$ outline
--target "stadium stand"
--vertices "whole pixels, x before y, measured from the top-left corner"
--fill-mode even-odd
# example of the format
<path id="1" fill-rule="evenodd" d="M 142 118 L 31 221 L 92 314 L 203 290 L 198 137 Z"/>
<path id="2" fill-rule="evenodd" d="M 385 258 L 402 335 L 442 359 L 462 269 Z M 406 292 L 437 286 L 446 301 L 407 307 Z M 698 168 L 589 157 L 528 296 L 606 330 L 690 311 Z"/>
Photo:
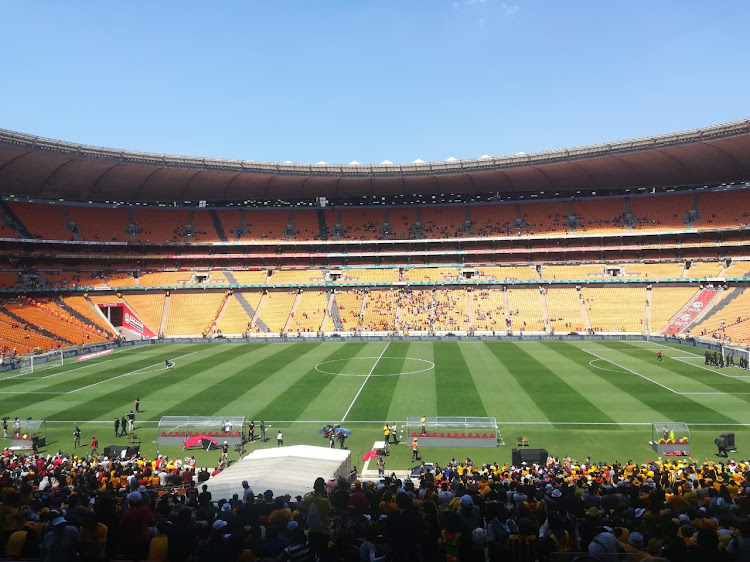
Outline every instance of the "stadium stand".
<path id="1" fill-rule="evenodd" d="M 296 209 L 294 212 L 293 225 L 294 229 L 293 233 L 290 237 L 291 240 L 302 240 L 307 241 L 320 239 L 320 227 L 316 210 Z"/>
<path id="2" fill-rule="evenodd" d="M 212 321 L 216 316 L 225 298 L 225 293 L 221 291 L 176 291 L 171 293 L 165 332 L 166 336 L 187 336 L 206 333 L 206 331 L 211 329 Z"/>
<path id="3" fill-rule="evenodd" d="M 241 224 L 244 231 L 237 240 L 246 241 L 285 240 L 287 237 L 286 229 L 290 223 L 291 215 L 290 210 L 247 210 L 243 211 L 244 220 Z"/>
<path id="4" fill-rule="evenodd" d="M 580 294 L 578 290 L 574 288 L 565 288 L 555 287 L 546 289 L 546 301 L 548 309 L 550 326 L 553 331 L 558 332 L 569 332 L 573 331 L 581 333 L 585 333 L 586 329 L 586 323 L 583 317 Z"/>
<path id="5" fill-rule="evenodd" d="M 503 301 L 503 290 L 494 287 L 489 289 L 476 289 L 472 291 L 471 296 L 472 315 L 471 328 L 477 331 L 495 331 L 500 334 L 506 330 L 505 319 L 503 311 L 504 306 Z"/>
<path id="6" fill-rule="evenodd" d="M 618 197 L 611 198 L 579 199 L 572 203 L 576 219 L 576 234 L 601 234 L 620 233 L 624 232 L 623 219 L 625 212 L 625 199 Z"/>
<path id="7" fill-rule="evenodd" d="M 750 224 L 750 192 L 746 189 L 700 193 L 699 216 L 695 221 L 695 229 L 721 228 L 733 228 Z"/>
<path id="8" fill-rule="evenodd" d="M 712 262 L 699 262 L 693 261 L 690 268 L 685 270 L 682 277 L 703 279 L 704 278 L 714 278 L 718 276 L 723 267 L 723 262 L 714 261 Z"/>
<path id="9" fill-rule="evenodd" d="M 328 294 L 324 291 L 303 291 L 300 296 L 298 303 L 293 315 L 290 319 L 288 328 L 289 332 L 310 332 L 314 333 L 318 332 L 321 328 L 328 304 Z"/>
<path id="10" fill-rule="evenodd" d="M 506 236 L 513 236 L 517 235 L 516 221 L 517 220 L 516 207 L 514 204 L 489 204 L 487 205 L 475 205 L 470 207 L 470 211 L 471 221 L 473 225 L 471 236 L 485 237 Z"/>
<path id="11" fill-rule="evenodd" d="M 268 277 L 268 270 L 264 269 L 262 270 L 232 270 L 230 273 L 236 280 L 238 284 L 247 285 L 266 285 Z"/>
<path id="12" fill-rule="evenodd" d="M 457 268 L 412 268 L 404 270 L 402 277 L 403 281 L 415 283 L 426 283 L 433 282 L 442 283 L 454 281 L 458 279 L 459 271 Z"/>
<path id="13" fill-rule="evenodd" d="M 435 306 L 434 318 L 432 326 L 432 329 L 436 331 L 464 331 L 468 329 L 469 321 L 467 307 L 467 294 L 465 290 L 457 289 L 453 290 L 439 289 L 434 292 Z"/>
<path id="14" fill-rule="evenodd" d="M 72 231 L 67 229 L 68 225 L 64 210 L 62 205 L 13 202 L 9 204 L 11 208 L 26 229 L 36 238 L 42 240 L 74 240 L 74 236 Z"/>
<path id="15" fill-rule="evenodd" d="M 499 281 L 512 281 L 535 280 L 539 280 L 539 274 L 535 266 L 508 266 L 504 267 L 480 267 L 481 275 Z"/>
<path id="16" fill-rule="evenodd" d="M 76 226 L 77 233 L 81 240 L 90 241 L 110 241 L 125 242 L 129 240 L 130 236 L 126 231 L 129 223 L 128 210 L 124 208 L 86 207 L 69 205 L 65 207 L 72 221 Z"/>
<path id="17" fill-rule="evenodd" d="M 422 228 L 419 233 L 421 238 L 430 239 L 453 238 L 466 237 L 465 225 L 467 218 L 467 211 L 466 206 L 460 205 L 447 205 L 438 207 L 424 207 L 420 209 Z"/>
<path id="18" fill-rule="evenodd" d="M 147 293 L 139 292 L 137 293 L 128 293 L 124 295 L 124 299 L 133 310 L 141 321 L 156 335 L 160 332 L 164 310 L 165 292 L 149 292 Z M 110 296 L 104 296 L 92 295 L 90 298 L 93 303 L 98 305 L 112 302 L 117 299 Z M 200 332 L 195 332 L 195 336 Z"/>
<path id="19" fill-rule="evenodd" d="M 365 291 L 358 289 L 353 290 L 341 291 L 336 292 L 334 298 L 335 305 L 337 306 L 343 330 L 348 331 L 354 331 L 361 328 L 361 318 L 363 301 L 365 296 Z"/>
<path id="20" fill-rule="evenodd" d="M 607 287 L 601 288 L 583 287 L 582 292 L 592 329 L 596 332 L 627 332 L 642 333 L 644 329 L 644 324 L 646 297 L 646 289 L 641 287 Z"/>
<path id="21" fill-rule="evenodd" d="M 19 276 L 18 273 L 0 273 L 0 288 L 12 288 L 16 286 L 19 280 Z"/>
<path id="22" fill-rule="evenodd" d="M 193 243 L 217 243 L 222 241 L 216 229 L 216 225 L 209 210 L 194 210 L 192 213 L 190 236 L 189 240 Z"/>
<path id="23" fill-rule="evenodd" d="M 367 294 L 362 310 L 362 319 L 360 324 L 362 331 L 391 331 L 396 329 L 396 316 L 399 300 L 399 291 L 393 290 L 371 290 Z"/>
<path id="24" fill-rule="evenodd" d="M 382 239 L 382 229 L 385 222 L 385 211 L 381 208 L 366 208 L 362 209 L 341 209 L 337 217 L 340 217 L 343 232 L 339 233 L 339 239 L 344 240 L 377 240 Z M 329 228 L 335 228 L 336 220 L 329 222 Z"/>
<path id="25" fill-rule="evenodd" d="M 432 325 L 435 313 L 435 303 L 433 291 L 428 290 L 400 290 L 398 296 L 397 328 L 405 332 L 414 331 L 426 331 L 430 329 Z"/>
<path id="26" fill-rule="evenodd" d="M 247 303 L 251 308 L 253 312 L 257 309 L 262 293 L 257 291 L 234 291 L 233 297 L 228 300 L 215 326 L 216 331 L 225 335 L 241 335 L 251 331 L 251 324 L 253 316 L 250 315 L 250 310 L 246 309 L 237 297 L 238 295 L 242 295 Z"/>
<path id="27" fill-rule="evenodd" d="M 258 313 L 259 318 L 267 325 L 271 333 L 281 333 L 285 327 L 292 311 L 292 307 L 295 302 L 297 295 L 296 291 L 291 292 L 282 290 L 274 291 L 269 290 L 263 297 L 260 305 L 260 309 Z"/>
<path id="28" fill-rule="evenodd" d="M 525 203 L 520 205 L 520 213 L 524 224 L 523 229 L 524 234 L 535 235 L 543 234 L 568 233 L 570 229 L 568 222 L 570 214 L 567 202 L 537 202 L 533 203 Z"/>
<path id="29" fill-rule="evenodd" d="M 105 333 L 115 336 L 118 334 L 100 313 L 94 310 L 88 300 L 82 296 L 70 296 L 66 297 L 61 297 L 62 302 L 68 307 L 87 320 L 91 325 L 95 326 Z"/>
<path id="30" fill-rule="evenodd" d="M 412 239 L 421 238 L 416 226 L 418 209 L 403 207 L 395 207 L 386 212 L 389 216 L 388 223 L 390 226 L 390 232 L 386 237 L 390 239 Z"/>
<path id="31" fill-rule="evenodd" d="M 633 228 L 644 229 L 651 231 L 672 230 L 684 230 L 688 223 L 688 216 L 695 198 L 694 194 L 671 194 L 669 195 L 655 195 L 632 197 L 630 201 Z"/>
<path id="32" fill-rule="evenodd" d="M 347 269 L 343 280 L 349 282 L 368 283 L 393 283 L 399 281 L 399 268 L 368 268 L 366 269 Z"/>
<path id="33" fill-rule="evenodd" d="M 508 306 L 507 315 L 510 322 L 509 329 L 516 331 L 536 331 L 541 332 L 545 331 L 545 318 L 541 303 L 540 293 L 538 287 L 532 288 L 515 288 L 507 290 L 508 302 Z"/>
<path id="34" fill-rule="evenodd" d="M 325 282 L 324 272 L 320 269 L 308 270 L 291 270 L 275 269 L 268 279 L 268 285 L 284 285 L 288 284 L 295 285 L 309 284 L 314 283 L 321 284 Z"/>
<path id="35" fill-rule="evenodd" d="M 541 269 L 541 278 L 544 280 L 573 280 L 602 279 L 606 277 L 605 272 L 605 264 L 601 263 L 593 263 L 589 264 L 567 265 L 544 265 Z"/>
<path id="36" fill-rule="evenodd" d="M 148 209 L 135 207 L 130 210 L 133 221 L 132 225 L 135 232 L 136 241 L 148 243 L 183 243 L 189 219 L 189 211 L 182 209 Z"/>
<path id="37" fill-rule="evenodd" d="M 650 292 L 651 322 L 650 331 L 655 332 L 661 331 L 665 329 L 670 319 L 692 299 L 698 292 L 698 287 L 668 287 L 654 286 Z"/>

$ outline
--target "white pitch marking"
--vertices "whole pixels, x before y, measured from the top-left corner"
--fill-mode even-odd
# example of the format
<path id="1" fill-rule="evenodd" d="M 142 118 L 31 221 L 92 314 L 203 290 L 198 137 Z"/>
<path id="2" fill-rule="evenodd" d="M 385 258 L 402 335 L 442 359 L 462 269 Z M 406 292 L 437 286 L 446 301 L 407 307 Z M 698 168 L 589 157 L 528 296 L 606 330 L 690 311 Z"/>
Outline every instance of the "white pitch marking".
<path id="1" fill-rule="evenodd" d="M 103 383 L 112 381 L 122 377 L 135 375 L 138 374 L 146 374 L 152 371 L 146 371 L 146 369 L 150 369 L 159 365 L 163 362 L 159 362 L 145 367 L 137 370 L 126 373 L 107 379 L 82 387 L 69 391 L 67 394 L 73 393 L 93 387 Z M 175 359 L 179 359 L 199 352 L 195 351 L 190 353 L 175 357 Z"/>
<path id="2" fill-rule="evenodd" d="M 615 373 L 626 374 L 624 371 L 618 371 L 598 366 L 594 364 L 596 362 L 601 360 L 599 359 L 594 359 L 589 362 L 589 365 L 593 368 L 597 369 Z"/>
<path id="3" fill-rule="evenodd" d="M 607 359 L 598 355 L 598 354 L 584 348 L 584 351 L 597 357 L 602 360 L 609 362 L 628 372 L 644 379 L 673 393 L 678 394 L 683 394 L 676 391 L 667 386 L 660 383 L 633 370 L 623 366 L 613 361 Z"/>
<path id="4" fill-rule="evenodd" d="M 381 358 L 382 358 L 389 346 L 391 342 L 389 340 L 387 344 L 384 348 L 381 353 L 376 360 L 371 369 L 355 396 L 350 405 L 346 411 L 341 421 L 344 422 L 350 411 L 367 382 L 374 371 Z"/>

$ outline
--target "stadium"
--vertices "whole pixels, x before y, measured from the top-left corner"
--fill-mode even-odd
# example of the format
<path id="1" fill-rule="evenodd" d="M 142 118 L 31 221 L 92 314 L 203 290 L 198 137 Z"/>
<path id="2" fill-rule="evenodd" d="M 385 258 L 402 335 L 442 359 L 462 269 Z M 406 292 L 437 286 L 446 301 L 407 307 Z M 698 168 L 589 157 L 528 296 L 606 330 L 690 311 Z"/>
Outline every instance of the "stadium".
<path id="1" fill-rule="evenodd" d="M 442 463 L 471 456 L 477 464 L 546 463 L 548 456 L 641 463 L 665 455 L 716 459 L 716 435 L 730 434 L 740 453 L 747 442 L 750 326 L 750 255 L 746 243 L 750 220 L 750 119 L 673 134 L 531 154 L 408 164 L 350 165 L 270 163 L 152 154 L 80 145 L 7 131 L 0 132 L 0 191 L 2 416 L 45 424 L 41 452 L 71 451 L 73 426 L 81 427 L 83 455 L 91 438 L 146 455 L 180 457 L 186 437 L 232 438 L 232 462 L 248 452 L 275 449 L 282 432 L 284 445 L 329 445 L 316 431 L 324 424 L 346 425 L 352 469 L 361 477 L 377 478 L 375 462 L 358 459 L 383 446 L 383 424 L 396 423 L 399 440 L 385 461 L 388 472 L 411 470 L 412 437 L 422 438 L 419 458 Z M 267 427 L 266 441 L 246 440 L 251 420 Z M 218 452 L 191 450 L 200 465 L 214 467 Z M 134 429 L 124 430 L 135 396 L 140 405 Z M 29 450 L 42 425 L 32 425 L 20 446 Z M 163 425 L 175 415 L 192 419 L 195 425 Z M 458 419 L 484 419 L 485 426 L 455 425 Z"/>

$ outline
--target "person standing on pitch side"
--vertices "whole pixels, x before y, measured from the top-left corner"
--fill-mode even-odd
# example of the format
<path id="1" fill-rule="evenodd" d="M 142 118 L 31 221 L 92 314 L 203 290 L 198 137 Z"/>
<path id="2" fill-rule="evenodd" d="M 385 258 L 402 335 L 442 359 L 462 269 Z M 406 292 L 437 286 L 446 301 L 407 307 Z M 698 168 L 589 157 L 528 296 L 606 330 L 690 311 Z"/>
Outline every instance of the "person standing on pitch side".
<path id="1" fill-rule="evenodd" d="M 136 396 L 134 401 L 135 413 L 138 414 L 140 413 L 140 401 L 138 396 Z"/>
<path id="2" fill-rule="evenodd" d="M 115 437 L 118 437 L 119 435 L 120 420 L 119 417 L 116 416 L 114 419 L 114 431 Z"/>
<path id="3" fill-rule="evenodd" d="M 262 443 L 265 443 L 266 440 L 265 435 L 265 425 L 264 421 L 261 420 L 260 425 L 260 438 Z"/>

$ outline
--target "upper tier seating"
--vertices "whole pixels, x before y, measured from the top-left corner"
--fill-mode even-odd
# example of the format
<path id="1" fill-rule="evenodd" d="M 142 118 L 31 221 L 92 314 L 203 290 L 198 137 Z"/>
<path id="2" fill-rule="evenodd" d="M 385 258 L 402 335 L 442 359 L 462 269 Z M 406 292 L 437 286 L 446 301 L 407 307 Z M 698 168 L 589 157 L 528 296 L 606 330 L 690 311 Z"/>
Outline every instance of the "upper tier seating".
<path id="1" fill-rule="evenodd" d="M 575 331 L 581 333 L 585 332 L 586 328 L 581 306 L 581 300 L 579 296 L 579 292 L 574 288 L 553 287 L 546 289 L 546 299 L 551 329 L 557 332 L 566 332 Z"/>
<path id="2" fill-rule="evenodd" d="M 324 274 L 321 269 L 305 270 L 283 270 L 279 269 L 274 271 L 267 281 L 269 285 L 284 284 L 290 284 L 297 285 L 315 283 L 320 284 L 325 282 Z"/>
<path id="3" fill-rule="evenodd" d="M 291 216 L 291 210 L 246 210 L 244 224 L 245 233 L 239 239 L 243 241 L 284 240 L 286 239 L 285 229 L 289 224 Z"/>
<path id="4" fill-rule="evenodd" d="M 221 241 L 209 211 L 200 209 L 193 211 L 192 224 L 193 229 L 193 233 L 190 238 L 191 243 L 215 243 Z"/>
<path id="5" fill-rule="evenodd" d="M 582 292 L 592 329 L 597 332 L 631 332 L 642 333 L 645 328 L 645 312 L 646 290 L 641 287 L 613 287 L 597 288 L 583 287 Z"/>
<path id="6" fill-rule="evenodd" d="M 473 225 L 471 236 L 478 237 L 487 237 L 516 236 L 517 230 L 515 226 L 517 217 L 515 204 L 484 204 L 478 205 L 470 206 L 470 214 Z"/>
<path id="7" fill-rule="evenodd" d="M 74 235 L 67 227 L 67 219 L 64 213 L 64 208 L 60 205 L 44 204 L 14 202 L 8 204 L 21 222 L 34 237 L 34 238 L 46 240 L 74 240 Z"/>
<path id="8" fill-rule="evenodd" d="M 268 269 L 263 269 L 261 270 L 238 270 L 230 272 L 236 280 L 238 284 L 245 285 L 264 285 L 267 283 L 268 275 Z"/>
<path id="9" fill-rule="evenodd" d="M 296 209 L 294 215 L 294 233 L 290 238 L 291 240 L 308 241 L 320 239 L 320 228 L 316 210 L 300 209 Z"/>
<path id="10" fill-rule="evenodd" d="M 415 231 L 415 227 L 417 220 L 417 211 L 415 208 L 398 207 L 390 209 L 389 218 L 389 223 L 391 227 L 391 232 L 388 236 L 389 239 L 414 239 L 419 238 Z"/>
<path id="11" fill-rule="evenodd" d="M 511 281 L 534 280 L 538 280 L 539 276 L 536 267 L 532 266 L 482 266 L 479 270 L 482 276 L 499 281 Z"/>
<path id="12" fill-rule="evenodd" d="M 399 281 L 399 272 L 398 268 L 370 268 L 366 269 L 347 269 L 343 281 L 346 282 L 369 283 L 393 283 Z"/>
<path id="13" fill-rule="evenodd" d="M 72 206 L 65 207 L 72 221 L 76 224 L 78 235 L 82 241 L 100 241 L 109 242 L 113 241 L 124 242 L 130 241 L 131 235 L 126 232 L 128 224 L 128 210 L 124 208 L 107 208 Z"/>
<path id="14" fill-rule="evenodd" d="M 136 228 L 136 238 L 137 242 L 154 243 L 183 243 L 189 218 L 189 211 L 182 209 L 148 209 L 135 207 L 131 209 L 133 221 Z"/>
<path id="15" fill-rule="evenodd" d="M 719 274 L 723 277 L 730 278 L 737 278 L 750 277 L 750 261 L 733 261 L 730 266 L 722 270 Z"/>
<path id="16" fill-rule="evenodd" d="M 523 230 L 524 234 L 535 235 L 562 233 L 568 233 L 571 229 L 566 224 L 569 215 L 568 202 L 539 202 L 537 203 L 524 203 L 520 205 L 521 216 L 525 224 Z"/>
<path id="17" fill-rule="evenodd" d="M 695 197 L 691 192 L 682 194 L 640 196 L 631 198 L 631 213 L 634 220 L 633 229 L 654 231 L 667 230 L 684 230 L 687 225 L 686 219 L 693 205 Z"/>
<path id="18" fill-rule="evenodd" d="M 460 205 L 448 205 L 437 207 L 423 207 L 421 210 L 421 223 L 422 227 L 421 238 L 428 239 L 455 238 L 461 238 L 466 236 L 464 225 L 467 219 L 466 206 Z"/>
<path id="19" fill-rule="evenodd" d="M 593 263 L 591 264 L 563 265 L 543 265 L 541 272 L 541 278 L 544 280 L 573 280 L 602 279 L 606 278 L 604 272 L 605 268 L 605 264 L 599 263 Z"/>
<path id="20" fill-rule="evenodd" d="M 600 199 L 582 199 L 573 201 L 573 207 L 577 221 L 576 234 L 601 234 L 620 233 L 624 232 L 622 220 L 625 213 L 625 198 L 602 198 Z"/>
<path id="21" fill-rule="evenodd" d="M 457 280 L 459 275 L 459 269 L 454 267 L 452 268 L 413 268 L 405 270 L 403 276 L 402 280 L 414 283 L 429 283 L 436 282 L 443 283 Z"/>
<path id="22" fill-rule="evenodd" d="M 750 224 L 750 190 L 746 189 L 728 191 L 701 193 L 698 209 L 700 218 L 695 221 L 694 228 L 701 229 L 732 228 Z"/>
<path id="23" fill-rule="evenodd" d="M 381 208 L 360 208 L 358 209 L 351 208 L 347 209 L 341 209 L 340 213 L 341 217 L 341 225 L 344 231 L 338 238 L 342 240 L 377 240 L 382 239 L 382 230 L 385 220 L 385 210 Z M 336 213 L 332 221 L 327 224 L 330 230 L 334 229 L 336 225 L 336 218 L 338 215 L 334 209 L 330 213 Z"/>

